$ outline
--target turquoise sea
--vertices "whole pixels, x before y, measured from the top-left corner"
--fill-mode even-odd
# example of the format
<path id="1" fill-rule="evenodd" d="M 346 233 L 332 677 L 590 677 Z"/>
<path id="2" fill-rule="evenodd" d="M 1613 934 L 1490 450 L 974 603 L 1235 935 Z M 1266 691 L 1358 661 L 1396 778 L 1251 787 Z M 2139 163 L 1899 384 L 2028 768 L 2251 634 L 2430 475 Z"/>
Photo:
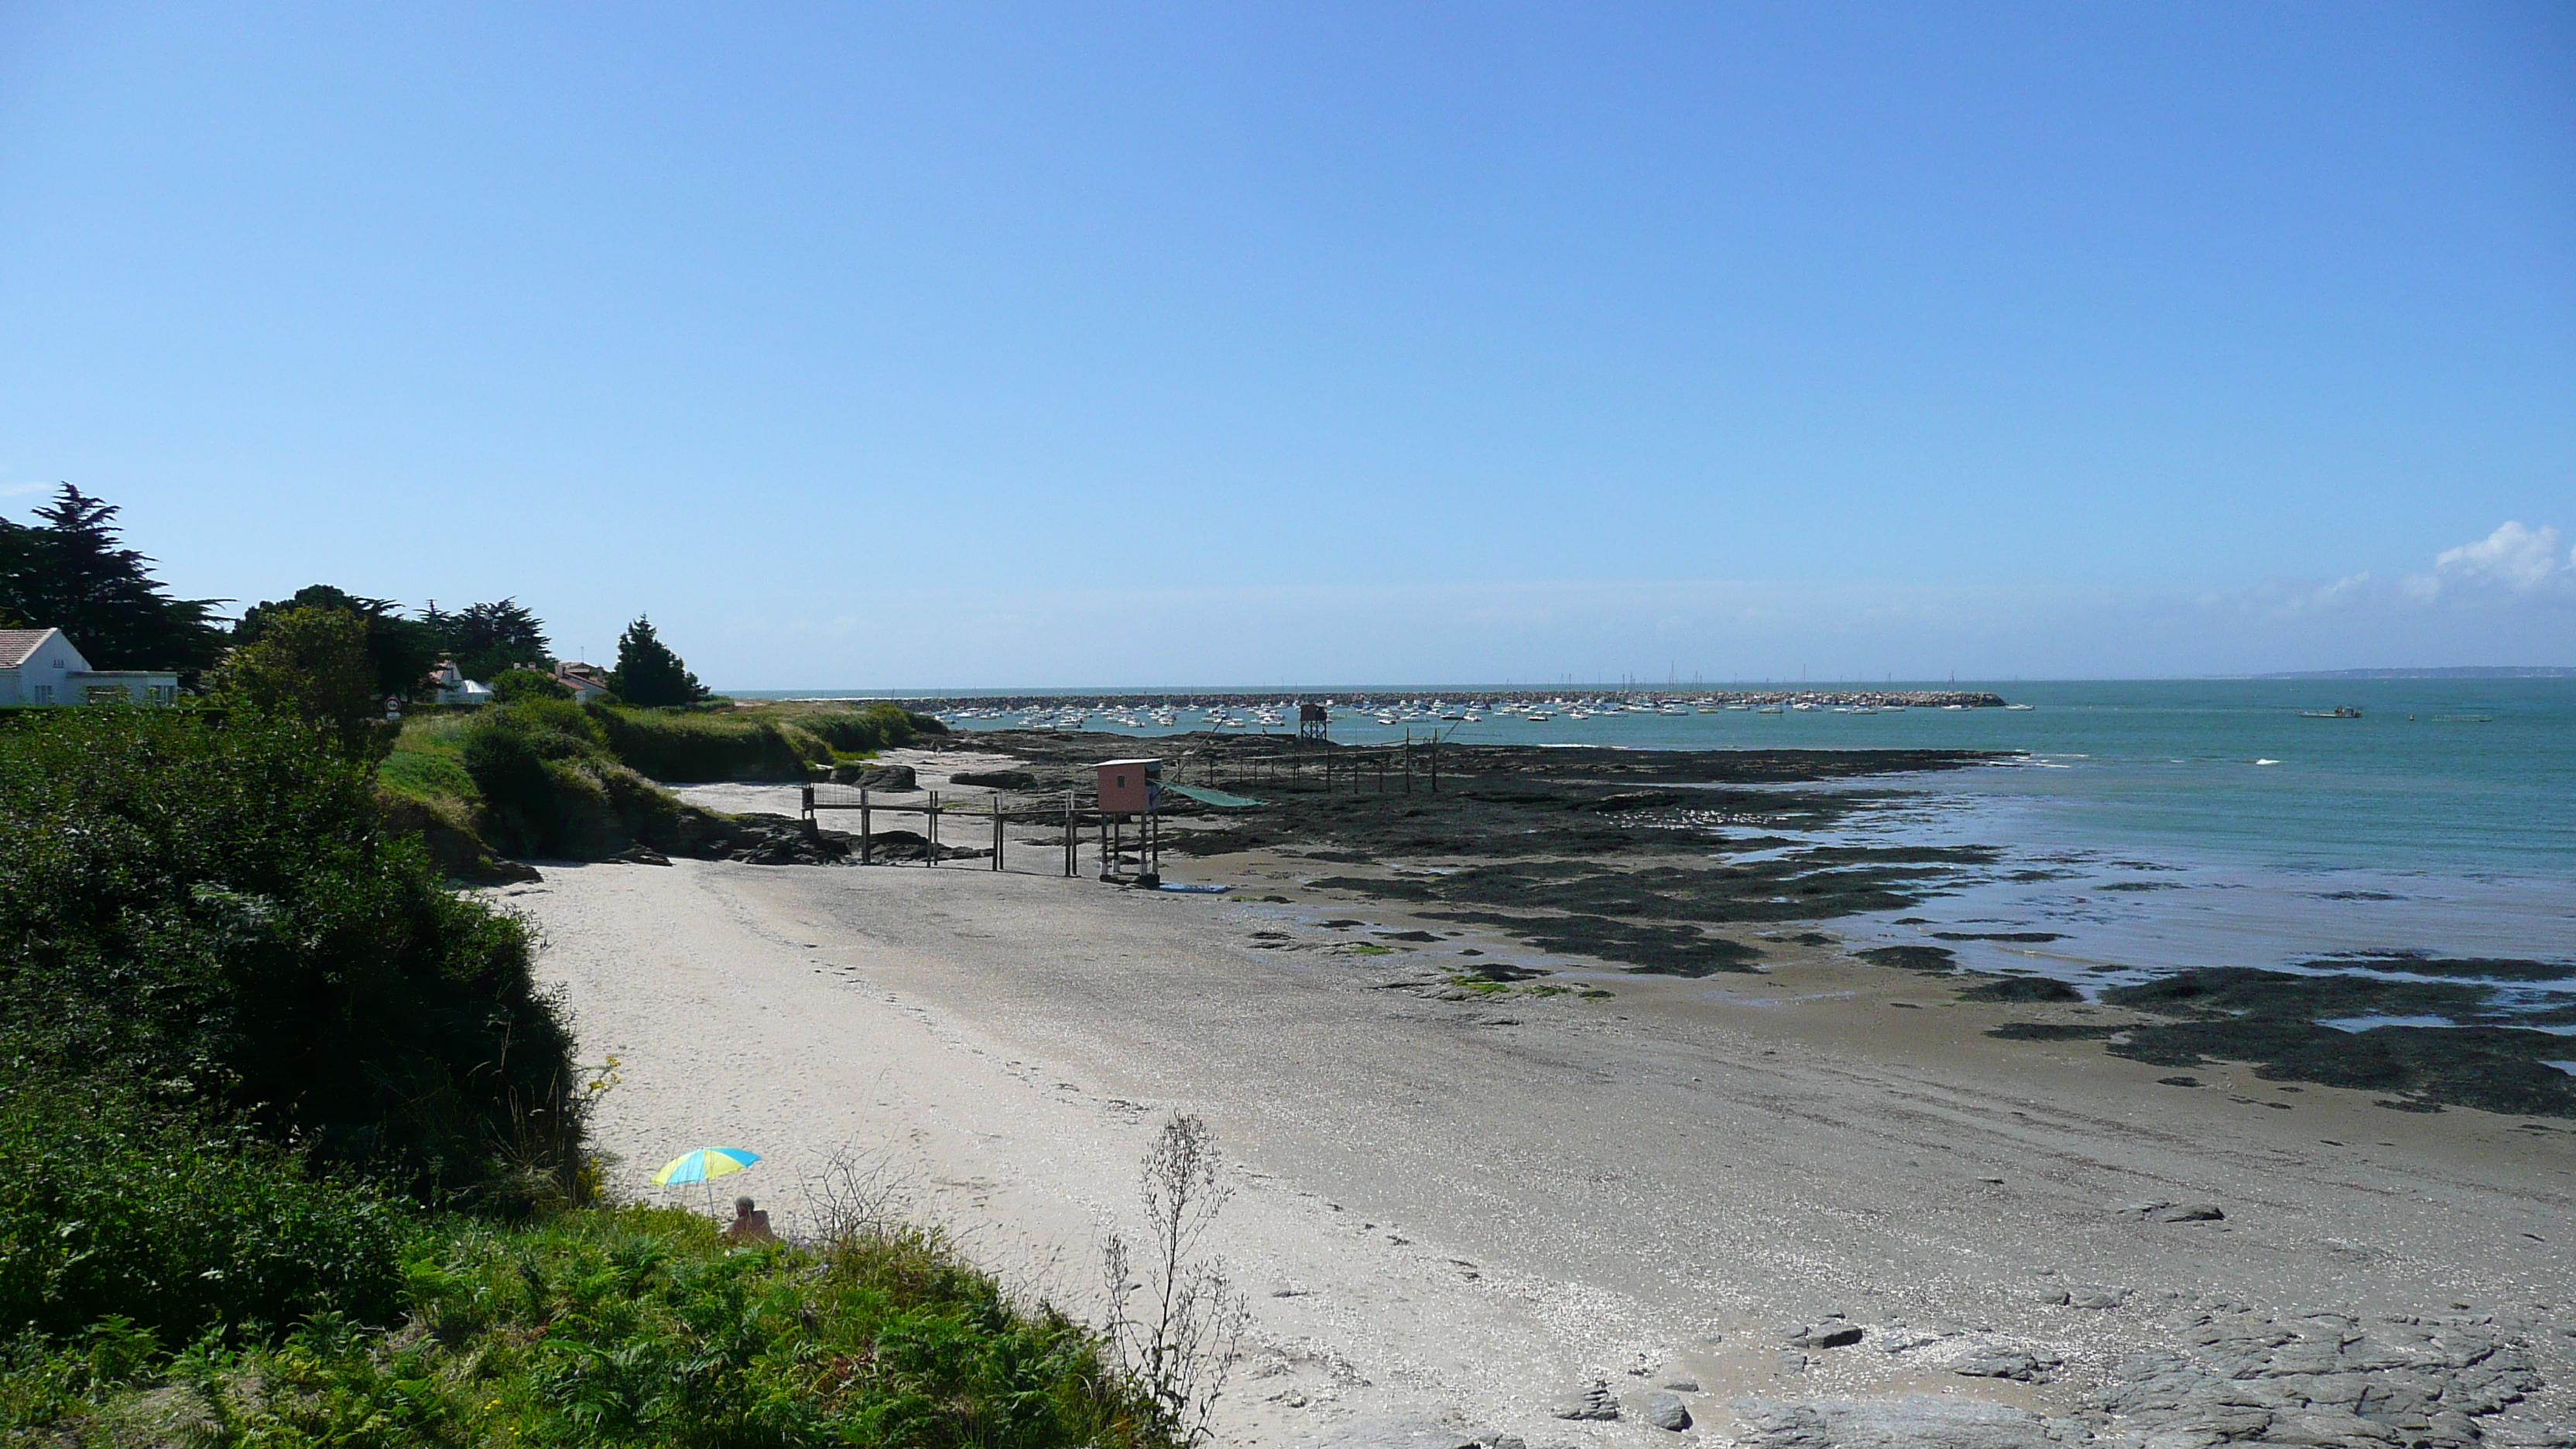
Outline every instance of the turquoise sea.
<path id="1" fill-rule="evenodd" d="M 1534 722 L 1498 714 L 1476 723 L 1387 725 L 1336 709 L 1332 737 L 1363 744 L 1440 730 L 1462 742 L 1613 746 L 1632 749 L 1956 747 L 2024 752 L 2014 764 L 1904 778 L 1830 835 L 1849 840 L 1969 843 L 2003 847 L 2006 859 L 1911 913 L 1835 922 L 1852 939 L 1896 943 L 1944 938 L 1968 965 L 2036 970 L 2091 982 L 2194 965 L 2295 966 L 2344 953 L 2516 958 L 2576 964 L 2576 680 L 1958 682 L 2032 708 L 1840 713 L 1614 713 Z M 2047 942 L 1955 942 L 1959 934 L 2054 934 Z M 1097 713 L 1082 728 L 1148 736 L 1177 730 L 1122 726 Z M 2303 718 L 2338 705 L 2360 709 L 2359 719 Z M 1352 690 L 1277 691 L 1281 700 Z M 958 720 L 962 728 L 1017 720 Z"/>

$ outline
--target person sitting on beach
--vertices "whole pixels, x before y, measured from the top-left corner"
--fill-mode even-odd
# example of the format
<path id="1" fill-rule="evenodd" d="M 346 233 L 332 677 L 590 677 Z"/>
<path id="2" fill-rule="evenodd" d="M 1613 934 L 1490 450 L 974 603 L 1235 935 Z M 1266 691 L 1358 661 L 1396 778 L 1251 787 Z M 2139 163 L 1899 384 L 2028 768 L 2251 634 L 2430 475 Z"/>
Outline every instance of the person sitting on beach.
<path id="1" fill-rule="evenodd" d="M 753 1198 L 741 1197 L 735 1200 L 736 1218 L 724 1229 L 724 1235 L 728 1240 L 740 1242 L 759 1241 L 776 1241 L 766 1212 L 757 1210 Z"/>

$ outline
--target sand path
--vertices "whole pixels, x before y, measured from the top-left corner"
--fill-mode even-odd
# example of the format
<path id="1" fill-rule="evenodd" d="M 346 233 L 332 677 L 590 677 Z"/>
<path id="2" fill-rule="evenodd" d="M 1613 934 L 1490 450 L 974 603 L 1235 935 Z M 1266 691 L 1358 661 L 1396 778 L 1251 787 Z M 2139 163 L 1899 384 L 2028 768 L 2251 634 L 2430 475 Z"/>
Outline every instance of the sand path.
<path id="1" fill-rule="evenodd" d="M 795 1219 L 797 1182 L 839 1147 L 877 1153 L 990 1267 L 1081 1312 L 1096 1308 L 1098 1233 L 1134 1216 L 1134 1164 L 1168 1110 L 1200 1112 L 1218 1129 L 1238 1193 L 1220 1224 L 1221 1249 L 1251 1294 L 1260 1349 L 1240 1372 L 1223 1418 L 1227 1443 L 1284 1443 L 1356 1418 L 1412 1417 L 1520 1433 L 1534 1442 L 1672 1442 L 1633 1417 L 1639 1395 L 1673 1381 L 1711 1443 L 1742 1430 L 1735 1398 L 1933 1392 L 2067 1413 L 2138 1346 L 2172 1343 L 2209 1304 L 2520 1314 L 2549 1388 L 2522 1412 L 2565 1417 L 2576 1138 L 2471 1111 L 2408 1116 L 2328 1088 L 2287 1096 L 2248 1077 L 2185 1091 L 2095 1049 L 1992 1042 L 1981 1029 L 2021 1009 L 1952 1005 L 1925 983 L 1809 952 L 1760 977 L 1616 980 L 1616 1000 L 1470 998 L 1411 988 L 1473 936 L 1360 954 L 1327 909 L 1118 890 L 1095 882 L 968 868 L 779 868 L 682 861 L 672 866 L 547 866 L 545 882 L 506 893 L 550 938 L 541 970 L 567 994 L 589 1060 L 614 1052 L 624 1072 L 596 1124 L 631 1193 L 664 1158 L 703 1142 L 747 1144 L 771 1155 L 740 1183 Z M 1971 1351 L 2065 1359 L 2053 1383 L 1959 1377 L 1941 1358 Z M 1783 1330 L 1837 1312 L 1872 1330 L 1862 1345 L 1783 1361 Z M 1597 1377 L 1633 1405 L 1619 1424 L 1550 1418 L 1551 1401 Z M 2220 1204 L 2222 1221 L 2163 1223 L 2115 1208 L 2150 1199 Z M 2043 1303 L 2070 1290 L 2121 1300 L 2097 1310 Z M 1424 924 L 1353 906 L 1389 929 Z"/>

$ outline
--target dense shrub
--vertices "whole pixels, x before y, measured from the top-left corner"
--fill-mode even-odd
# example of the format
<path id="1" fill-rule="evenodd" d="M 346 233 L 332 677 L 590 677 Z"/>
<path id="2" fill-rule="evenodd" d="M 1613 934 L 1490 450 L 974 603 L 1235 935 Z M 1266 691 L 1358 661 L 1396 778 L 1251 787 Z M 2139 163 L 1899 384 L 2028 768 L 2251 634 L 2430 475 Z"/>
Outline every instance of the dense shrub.
<path id="1" fill-rule="evenodd" d="M 652 779 L 668 781 L 794 781 L 811 777 L 810 765 L 831 763 L 831 747 L 801 724 L 765 718 L 756 713 L 595 708 L 592 712 L 607 743 L 619 760 Z"/>
<path id="2" fill-rule="evenodd" d="M 284 613 L 305 608 L 348 613 L 363 621 L 364 649 L 372 679 L 373 698 L 409 700 L 430 692 L 431 673 L 446 647 L 438 631 L 423 621 L 403 617 L 394 601 L 351 594 L 331 585 L 315 584 L 299 590 L 286 600 L 261 602 L 247 609 L 232 630 L 231 643 L 236 650 L 261 640 Z"/>
<path id="3" fill-rule="evenodd" d="M 948 733 L 946 725 L 936 719 L 911 713 L 890 702 L 881 702 L 854 709 L 842 708 L 816 711 L 800 717 L 798 723 L 827 741 L 835 749 L 852 754 L 887 748 L 904 748 L 923 735 Z"/>
<path id="4" fill-rule="evenodd" d="M 505 854 L 600 858 L 634 842 L 668 838 L 679 808 L 675 799 L 611 755 L 599 720 L 609 712 L 588 711 L 565 700 L 533 699 L 485 708 L 458 732 L 459 760 L 481 799 L 484 837 Z"/>
<path id="5" fill-rule="evenodd" d="M 244 1364 L 223 1389 L 222 1415 L 245 1442 L 743 1446 L 870 1445 L 1149 1449 L 1152 1419 L 1133 1390 L 1103 1365 L 1094 1336 L 1050 1309 L 1021 1310 L 932 1234 L 898 1227 L 854 1233 L 816 1251 L 784 1246 L 727 1249 L 706 1219 L 673 1208 L 573 1213 L 538 1227 L 504 1231 L 466 1225 L 423 1243 L 405 1268 L 414 1332 L 379 1337 L 327 1318 Z"/>
<path id="6" fill-rule="evenodd" d="M 351 758 L 374 759 L 390 748 L 397 728 L 384 721 L 375 689 L 377 674 L 369 655 L 367 620 L 347 609 L 296 606 L 270 611 L 256 640 L 237 646 L 214 675 L 214 697 L 227 707 L 300 722 L 323 733 Z"/>
<path id="7" fill-rule="evenodd" d="M 0 1078 L 101 1079 L 239 1110 L 271 1140 L 299 1140 L 317 1163 L 357 1165 L 419 1192 L 465 1191 L 516 1201 L 573 1158 L 580 1126 L 564 1103 L 573 1073 L 565 1029 L 531 981 L 529 936 L 517 922 L 448 893 L 418 840 L 383 830 L 368 770 L 321 746 L 310 730 L 249 715 L 100 708 L 22 713 L 0 731 Z"/>
<path id="8" fill-rule="evenodd" d="M 282 1326 L 327 1309 L 387 1322 L 400 1284 L 397 1252 L 406 1214 L 397 1204 L 363 1185 L 310 1176 L 299 1155 L 265 1142 L 241 1126 L 206 1121 L 197 1113 L 152 1108 L 110 1084 L 15 1083 L 0 1086 L 0 1334 L 27 1331 L 57 1341 L 75 1337 L 103 1318 L 121 1318 L 161 1348 L 181 1348 L 211 1328 L 255 1322 Z"/>
<path id="9" fill-rule="evenodd" d="M 548 672 L 531 669 L 509 669 L 497 674 L 490 683 L 494 702 L 506 704 L 529 699 L 545 699 L 568 700 L 573 698 L 573 690 Z"/>
<path id="10" fill-rule="evenodd" d="M 481 796 L 458 751 L 414 748 L 409 725 L 393 751 L 378 765 L 377 778 L 381 788 L 420 801 L 458 801 L 479 809 Z"/>

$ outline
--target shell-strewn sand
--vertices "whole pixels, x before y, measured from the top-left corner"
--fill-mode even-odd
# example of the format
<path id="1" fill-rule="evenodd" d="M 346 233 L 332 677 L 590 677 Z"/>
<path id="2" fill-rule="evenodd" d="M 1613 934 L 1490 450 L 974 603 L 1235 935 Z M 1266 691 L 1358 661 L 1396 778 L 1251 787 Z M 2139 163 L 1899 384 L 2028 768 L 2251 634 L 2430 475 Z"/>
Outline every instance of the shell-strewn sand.
<path id="1" fill-rule="evenodd" d="M 573 1009 L 586 1060 L 616 1054 L 623 1074 L 596 1121 L 624 1191 L 650 1197 L 649 1171 L 692 1145 L 747 1145 L 768 1158 L 737 1183 L 794 1227 L 801 1179 L 838 1148 L 875 1153 L 985 1262 L 1025 1289 L 1094 1312 L 1100 1228 L 1135 1217 L 1135 1164 L 1167 1111 L 1196 1111 L 1217 1127 L 1238 1193 L 1220 1221 L 1221 1250 L 1251 1295 L 1258 1344 L 1227 1395 L 1226 1442 L 1285 1443 L 1361 1421 L 1413 1420 L 1524 1435 L 1532 1444 L 1676 1442 L 1637 1418 L 1647 1393 L 1683 1381 L 1694 1441 L 1793 1442 L 1738 1402 L 1936 1395 L 2023 1407 L 2068 1424 L 2143 1350 L 2215 1353 L 2207 1325 L 2290 1325 L 2301 1311 L 2444 1318 L 2529 1356 L 2546 1387 L 2482 1425 L 2499 1442 L 2552 1442 L 2537 1426 L 2569 1422 L 2576 1135 L 2479 1113 L 2398 1114 L 2355 1094 L 2202 1068 L 2200 1090 L 2157 1085 L 2163 1071 L 2074 1046 L 1992 1041 L 1982 1029 L 2033 1009 L 1954 1004 L 1941 986 L 1809 951 L 1758 977 L 1606 978 L 1613 1000 L 1455 993 L 1432 968 L 1480 939 L 1453 933 L 1377 954 L 1364 926 L 1420 927 L 1382 908 L 1134 892 L 1040 873 L 1061 857 L 1030 846 L 1007 873 L 951 867 L 546 866 L 544 883 L 506 892 L 548 935 L 542 968 Z M 1595 1378 L 1630 1407 L 1619 1422 L 1559 1420 L 1549 1411 Z M 1787 1332 L 1838 1313 L 1866 1331 L 1858 1345 L 1785 1351 Z M 2219 1206 L 2222 1220 L 2172 1221 L 2122 1206 L 2156 1201 Z M 2029 1361 L 2044 1382 L 1959 1375 Z M 2295 1404 L 2266 1419 L 2292 1434 Z"/>

